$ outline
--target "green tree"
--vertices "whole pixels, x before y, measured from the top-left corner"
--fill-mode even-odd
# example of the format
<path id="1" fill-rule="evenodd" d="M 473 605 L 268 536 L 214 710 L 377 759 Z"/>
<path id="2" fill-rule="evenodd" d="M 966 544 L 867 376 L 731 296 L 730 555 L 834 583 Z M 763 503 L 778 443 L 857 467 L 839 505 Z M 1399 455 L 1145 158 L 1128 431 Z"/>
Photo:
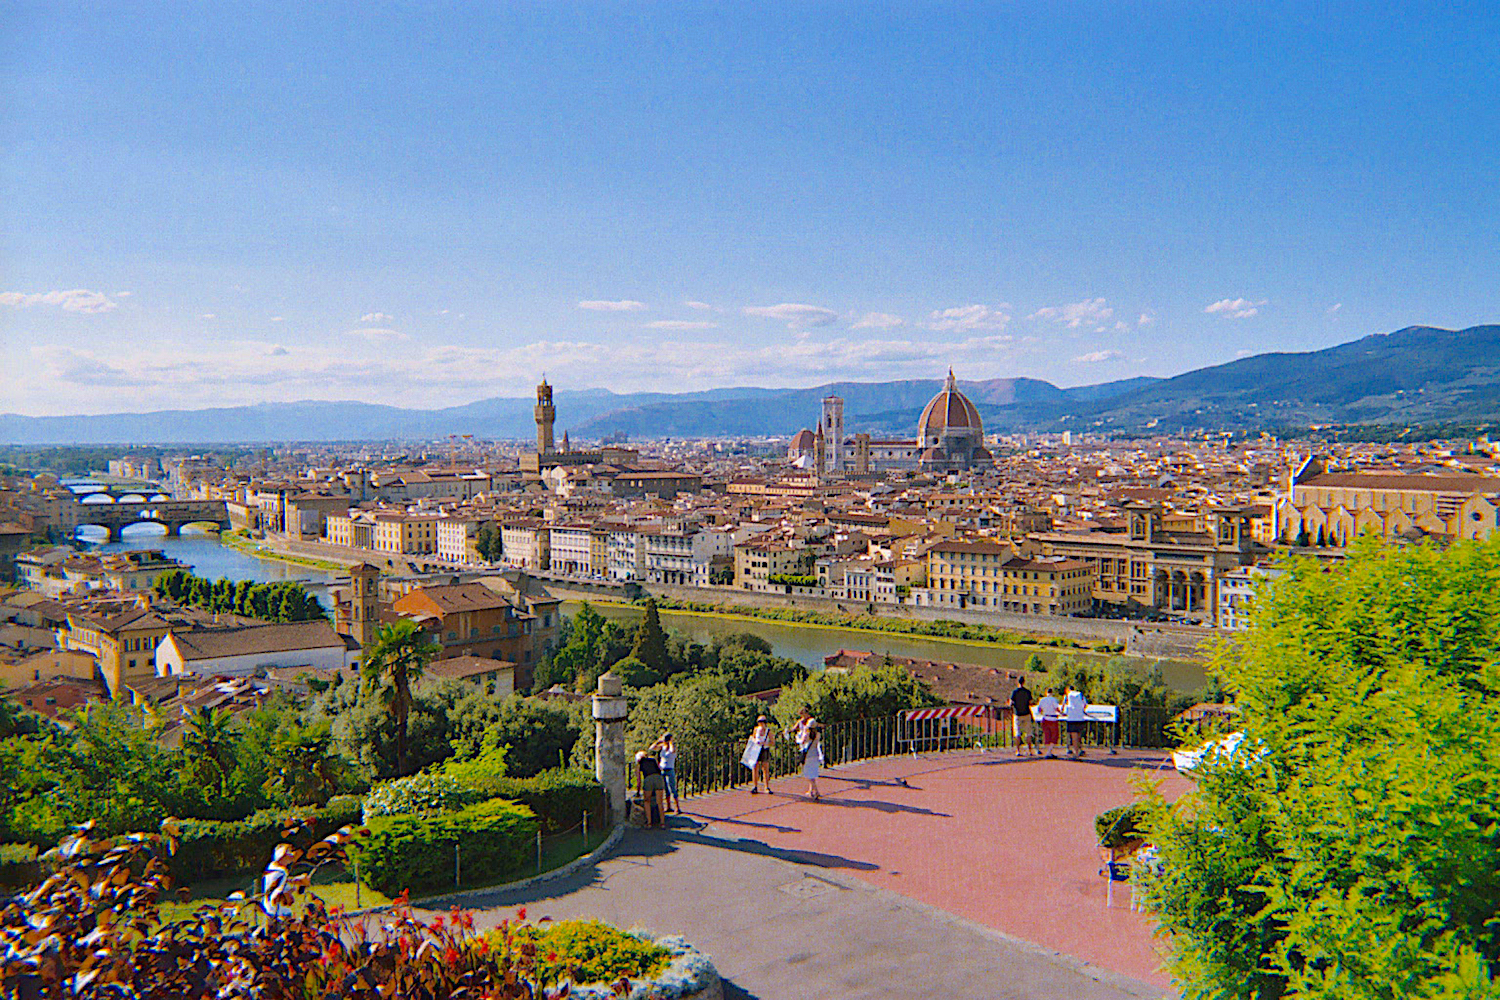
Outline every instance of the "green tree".
<path id="1" fill-rule="evenodd" d="M 667 649 L 667 638 L 661 625 L 658 611 L 655 601 L 648 598 L 645 603 L 645 612 L 636 633 L 635 639 L 629 655 L 643 663 L 660 678 L 666 676 L 670 671 L 670 662 Z"/>
<path id="2" fill-rule="evenodd" d="M 762 707 L 759 703 L 737 697 L 731 692 L 723 676 L 715 673 L 677 676 L 672 682 L 642 691 L 627 715 L 627 747 L 632 752 L 646 747 L 666 731 L 672 732 L 679 746 L 696 748 L 717 746 L 742 740 L 751 730 Z"/>
<path id="3" fill-rule="evenodd" d="M 485 730 L 476 747 L 471 739 L 465 748 L 464 759 L 473 759 L 488 750 L 493 753 L 503 746 L 503 758 L 507 773 L 518 778 L 529 777 L 543 770 L 560 766 L 571 753 L 579 731 L 566 707 L 539 699 L 511 695 L 501 703 L 496 718 Z"/>
<path id="4" fill-rule="evenodd" d="M 218 799 L 224 799 L 225 781 L 234 762 L 235 740 L 232 715 L 223 708 L 203 706 L 193 712 L 183 733 L 182 748 L 195 774 L 201 779 L 206 776 L 213 780 Z"/>
<path id="5" fill-rule="evenodd" d="M 361 675 L 365 693 L 378 693 L 382 702 L 392 714 L 396 724 L 396 773 L 398 777 L 406 775 L 408 723 L 412 702 L 412 686 L 421 679 L 426 666 L 439 651 L 419 625 L 408 618 L 381 627 L 375 644 L 362 658 Z"/>
<path id="6" fill-rule="evenodd" d="M 334 749 L 330 725 L 324 723 L 307 726 L 294 726 L 280 732 L 271 749 L 267 765 L 269 789 L 289 805 L 324 804 L 344 787 L 348 764 Z"/>
<path id="7" fill-rule="evenodd" d="M 925 684 L 898 665 L 884 664 L 876 668 L 858 667 L 848 673 L 824 671 L 785 687 L 775 707 L 775 715 L 783 726 L 790 726 L 797 717 L 800 708 L 806 706 L 819 721 L 826 723 L 887 716 L 911 708 L 936 706 L 942 703 Z"/>
<path id="8" fill-rule="evenodd" d="M 1144 887 L 1173 946 L 1172 966 L 1188 998 L 1479 998 L 1500 994 L 1500 644 L 1500 537 L 1483 544 L 1458 542 L 1443 552 L 1428 546 L 1387 547 L 1371 539 L 1358 540 L 1345 564 L 1325 570 L 1309 559 L 1292 560 L 1285 575 L 1261 586 L 1244 641 L 1224 646 L 1213 663 L 1240 709 L 1245 742 L 1233 758 L 1199 768 L 1196 790 L 1169 807 L 1158 792 L 1149 795 L 1151 837 L 1162 866 Z"/>

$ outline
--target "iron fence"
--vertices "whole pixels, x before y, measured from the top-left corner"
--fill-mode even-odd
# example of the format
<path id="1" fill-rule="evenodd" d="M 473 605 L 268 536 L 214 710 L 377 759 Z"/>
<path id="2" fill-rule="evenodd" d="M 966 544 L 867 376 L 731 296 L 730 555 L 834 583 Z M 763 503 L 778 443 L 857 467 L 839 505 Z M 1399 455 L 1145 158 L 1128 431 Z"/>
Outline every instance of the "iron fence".
<path id="1" fill-rule="evenodd" d="M 900 715 L 865 718 L 825 724 L 823 731 L 824 762 L 830 766 L 907 753 L 928 753 L 954 749 L 1003 747 L 1011 744 L 1011 712 L 1008 706 L 985 716 L 907 721 Z M 680 795 L 684 797 L 709 793 L 750 783 L 751 771 L 740 762 L 746 745 L 744 740 L 705 746 L 679 746 L 676 769 Z M 1119 723 L 1088 722 L 1084 738 L 1085 746 L 1159 748 L 1173 745 L 1166 727 L 1170 720 L 1169 709 L 1152 707 L 1121 708 Z M 768 754 L 772 778 L 786 777 L 800 770 L 799 754 L 789 732 L 778 732 Z"/>

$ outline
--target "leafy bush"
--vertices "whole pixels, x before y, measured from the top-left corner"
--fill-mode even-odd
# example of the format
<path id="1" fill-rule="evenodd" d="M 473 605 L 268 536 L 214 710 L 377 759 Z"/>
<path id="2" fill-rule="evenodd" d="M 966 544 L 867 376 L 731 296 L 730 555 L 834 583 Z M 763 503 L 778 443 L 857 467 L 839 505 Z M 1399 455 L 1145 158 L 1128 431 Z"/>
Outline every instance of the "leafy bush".
<path id="1" fill-rule="evenodd" d="M 163 824 L 165 836 L 139 835 L 117 843 L 95 843 L 85 834 L 64 839 L 58 873 L 37 889 L 0 910 L 0 997 L 68 997 L 90 1000 L 118 997 L 170 997 L 176 1000 L 258 1000 L 296 997 L 305 1000 L 355 1000 L 378 997 L 484 997 L 493 1000 L 558 1000 L 572 992 L 538 977 L 534 928 L 524 923 L 524 909 L 495 936 L 476 936 L 471 913 L 458 910 L 424 923 L 401 898 L 388 913 L 362 923 L 352 934 L 308 888 L 317 867 L 343 861 L 351 832 L 345 828 L 302 849 L 287 844 L 266 874 L 282 877 L 281 888 L 269 897 L 259 893 L 238 906 L 207 905 L 171 924 L 163 920 L 159 906 L 173 888 L 161 848 L 173 840 L 172 824 Z M 624 978 L 608 986 L 618 996 L 631 995 L 633 983 Z"/>
<path id="2" fill-rule="evenodd" d="M 661 946 L 593 919 L 557 921 L 542 929 L 526 924 L 516 934 L 518 939 L 536 945 L 538 979 L 547 982 L 570 980 L 579 985 L 613 982 L 621 977 L 633 979 L 650 979 L 660 974 L 671 961 L 671 953 Z M 498 944 L 503 936 L 498 930 L 488 936 Z"/>
<path id="3" fill-rule="evenodd" d="M 363 813 L 365 823 L 377 817 L 405 814 L 427 814 L 452 810 L 472 803 L 477 800 L 461 782 L 442 772 L 426 772 L 378 784 L 365 799 Z"/>
<path id="4" fill-rule="evenodd" d="M 502 773 L 487 773 L 475 762 L 451 762 L 447 765 L 448 777 L 460 783 L 469 793 L 487 798 L 497 797 L 519 802 L 532 810 L 541 824 L 543 832 L 549 834 L 570 829 L 579 824 L 585 810 L 589 813 L 595 829 L 601 829 L 606 818 L 607 802 L 603 788 L 592 772 L 579 768 L 554 768 L 527 778 L 511 778 Z"/>
<path id="5" fill-rule="evenodd" d="M 356 841 L 353 854 L 359 859 L 363 881 L 386 895 L 454 886 L 455 845 L 460 845 L 461 875 L 469 884 L 492 880 L 517 869 L 534 856 L 537 819 L 528 807 L 500 799 L 491 799 L 455 811 L 428 817 L 401 815 L 373 818 L 368 824 L 369 834 Z"/>
<path id="6" fill-rule="evenodd" d="M 1500 536 L 1481 544 L 1391 547 L 1369 539 L 1358 541 L 1342 565 L 1326 568 L 1298 558 L 1259 591 L 1248 633 L 1221 651 L 1214 664 L 1236 696 L 1247 744 L 1261 752 L 1198 768 L 1196 791 L 1170 807 L 1159 795 L 1150 795 L 1150 834 L 1162 867 L 1142 885 L 1173 945 L 1173 968 L 1189 998 L 1475 998 L 1496 996 L 1500 969 L 1500 603 Z"/>
<path id="7" fill-rule="evenodd" d="M 357 796 L 335 796 L 324 808 L 309 807 L 293 810 L 267 809 L 258 811 L 243 819 L 230 821 L 196 820 L 179 820 L 180 840 L 170 862 L 172 874 L 179 880 L 190 881 L 262 869 L 270 859 L 276 846 L 284 840 L 287 828 L 302 825 L 315 837 L 325 836 L 346 825 L 359 823 L 363 801 Z"/>
<path id="8" fill-rule="evenodd" d="M 776 704 L 775 717 L 788 728 L 797 717 L 800 707 L 807 706 L 817 720 L 826 724 L 856 719 L 889 716 L 906 709 L 939 705 L 943 702 L 933 694 L 925 683 L 898 665 L 885 664 L 876 668 L 858 667 L 848 673 L 822 672 L 784 688 Z"/>
<path id="9" fill-rule="evenodd" d="M 470 739 L 457 747 L 459 759 L 465 759 L 496 751 L 502 751 L 507 773 L 519 777 L 526 777 L 558 766 L 566 760 L 579 736 L 579 729 L 574 723 L 566 706 L 532 698 L 512 696 L 505 699 L 479 739 Z"/>
<path id="10" fill-rule="evenodd" d="M 1096 838 L 1102 847 L 1116 849 L 1131 841 L 1143 839 L 1146 835 L 1145 821 L 1147 811 L 1139 804 L 1133 803 L 1114 808 L 1096 816 L 1094 823 L 1096 832 Z"/>

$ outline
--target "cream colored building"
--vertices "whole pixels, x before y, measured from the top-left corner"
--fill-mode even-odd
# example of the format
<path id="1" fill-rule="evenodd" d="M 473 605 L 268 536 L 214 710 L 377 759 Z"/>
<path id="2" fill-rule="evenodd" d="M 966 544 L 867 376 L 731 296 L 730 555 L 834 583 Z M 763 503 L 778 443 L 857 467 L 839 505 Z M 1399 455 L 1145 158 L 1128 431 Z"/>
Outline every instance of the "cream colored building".
<path id="1" fill-rule="evenodd" d="M 1287 497 L 1277 506 L 1277 536 L 1284 544 L 1344 547 L 1365 531 L 1387 538 L 1424 534 L 1473 539 L 1485 539 L 1500 527 L 1500 480 L 1465 474 L 1434 475 L 1397 472 L 1327 472 L 1322 458 L 1314 456 L 1294 474 Z"/>
<path id="2" fill-rule="evenodd" d="M 437 528 L 438 514 L 377 513 L 374 517 L 373 548 L 380 552 L 401 555 L 416 555 L 435 554 L 437 550 Z"/>

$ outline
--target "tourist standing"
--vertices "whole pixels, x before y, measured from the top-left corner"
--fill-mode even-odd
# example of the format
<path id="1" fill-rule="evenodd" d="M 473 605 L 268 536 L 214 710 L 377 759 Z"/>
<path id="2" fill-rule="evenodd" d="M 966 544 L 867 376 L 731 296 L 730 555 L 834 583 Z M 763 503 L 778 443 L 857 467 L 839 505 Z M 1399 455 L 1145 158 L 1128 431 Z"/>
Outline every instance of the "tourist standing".
<path id="1" fill-rule="evenodd" d="M 1038 753 L 1036 742 L 1035 725 L 1031 712 L 1033 693 L 1026 685 L 1026 678 L 1023 674 L 1009 697 L 1012 711 L 1012 727 L 1016 756 L 1023 756 L 1023 742 L 1029 746 L 1029 753 L 1033 755 Z"/>
<path id="2" fill-rule="evenodd" d="M 811 738 L 809 729 L 817 724 L 806 705 L 800 709 L 798 721 L 794 724 L 792 735 L 798 749 L 799 764 L 804 763 Z"/>
<path id="3" fill-rule="evenodd" d="M 637 752 L 635 759 L 638 776 L 637 789 L 645 810 L 646 825 L 652 827 L 660 827 L 665 825 L 664 780 L 655 754 L 645 751 Z"/>
<path id="4" fill-rule="evenodd" d="M 809 782 L 807 797 L 814 802 L 821 798 L 817 785 L 817 778 L 824 763 L 824 758 L 821 740 L 822 727 L 814 720 L 807 728 L 808 734 L 808 741 L 804 754 L 802 766 L 802 774 Z"/>
<path id="5" fill-rule="evenodd" d="M 1065 717 L 1070 746 L 1067 754 L 1079 759 L 1085 755 L 1082 746 L 1082 741 L 1088 719 L 1086 708 L 1087 703 L 1083 693 L 1068 686 L 1065 691 L 1063 710 Z"/>
<path id="6" fill-rule="evenodd" d="M 1059 741 L 1059 721 L 1061 714 L 1060 705 L 1055 695 L 1055 688 L 1048 687 L 1035 708 L 1035 715 L 1040 717 L 1044 749 L 1048 758 L 1056 758 L 1055 749 Z"/>
<path id="7" fill-rule="evenodd" d="M 653 745 L 658 757 L 658 762 L 664 782 L 668 811 L 681 813 L 680 802 L 678 796 L 677 781 L 675 764 L 677 755 L 677 749 L 671 733 L 667 732 Z"/>
<path id="8" fill-rule="evenodd" d="M 770 783 L 770 753 L 775 732 L 765 714 L 758 717 L 756 725 L 749 738 L 746 751 L 742 761 L 752 768 L 752 787 L 751 794 L 758 794 L 763 779 L 767 793 L 771 794 Z"/>

